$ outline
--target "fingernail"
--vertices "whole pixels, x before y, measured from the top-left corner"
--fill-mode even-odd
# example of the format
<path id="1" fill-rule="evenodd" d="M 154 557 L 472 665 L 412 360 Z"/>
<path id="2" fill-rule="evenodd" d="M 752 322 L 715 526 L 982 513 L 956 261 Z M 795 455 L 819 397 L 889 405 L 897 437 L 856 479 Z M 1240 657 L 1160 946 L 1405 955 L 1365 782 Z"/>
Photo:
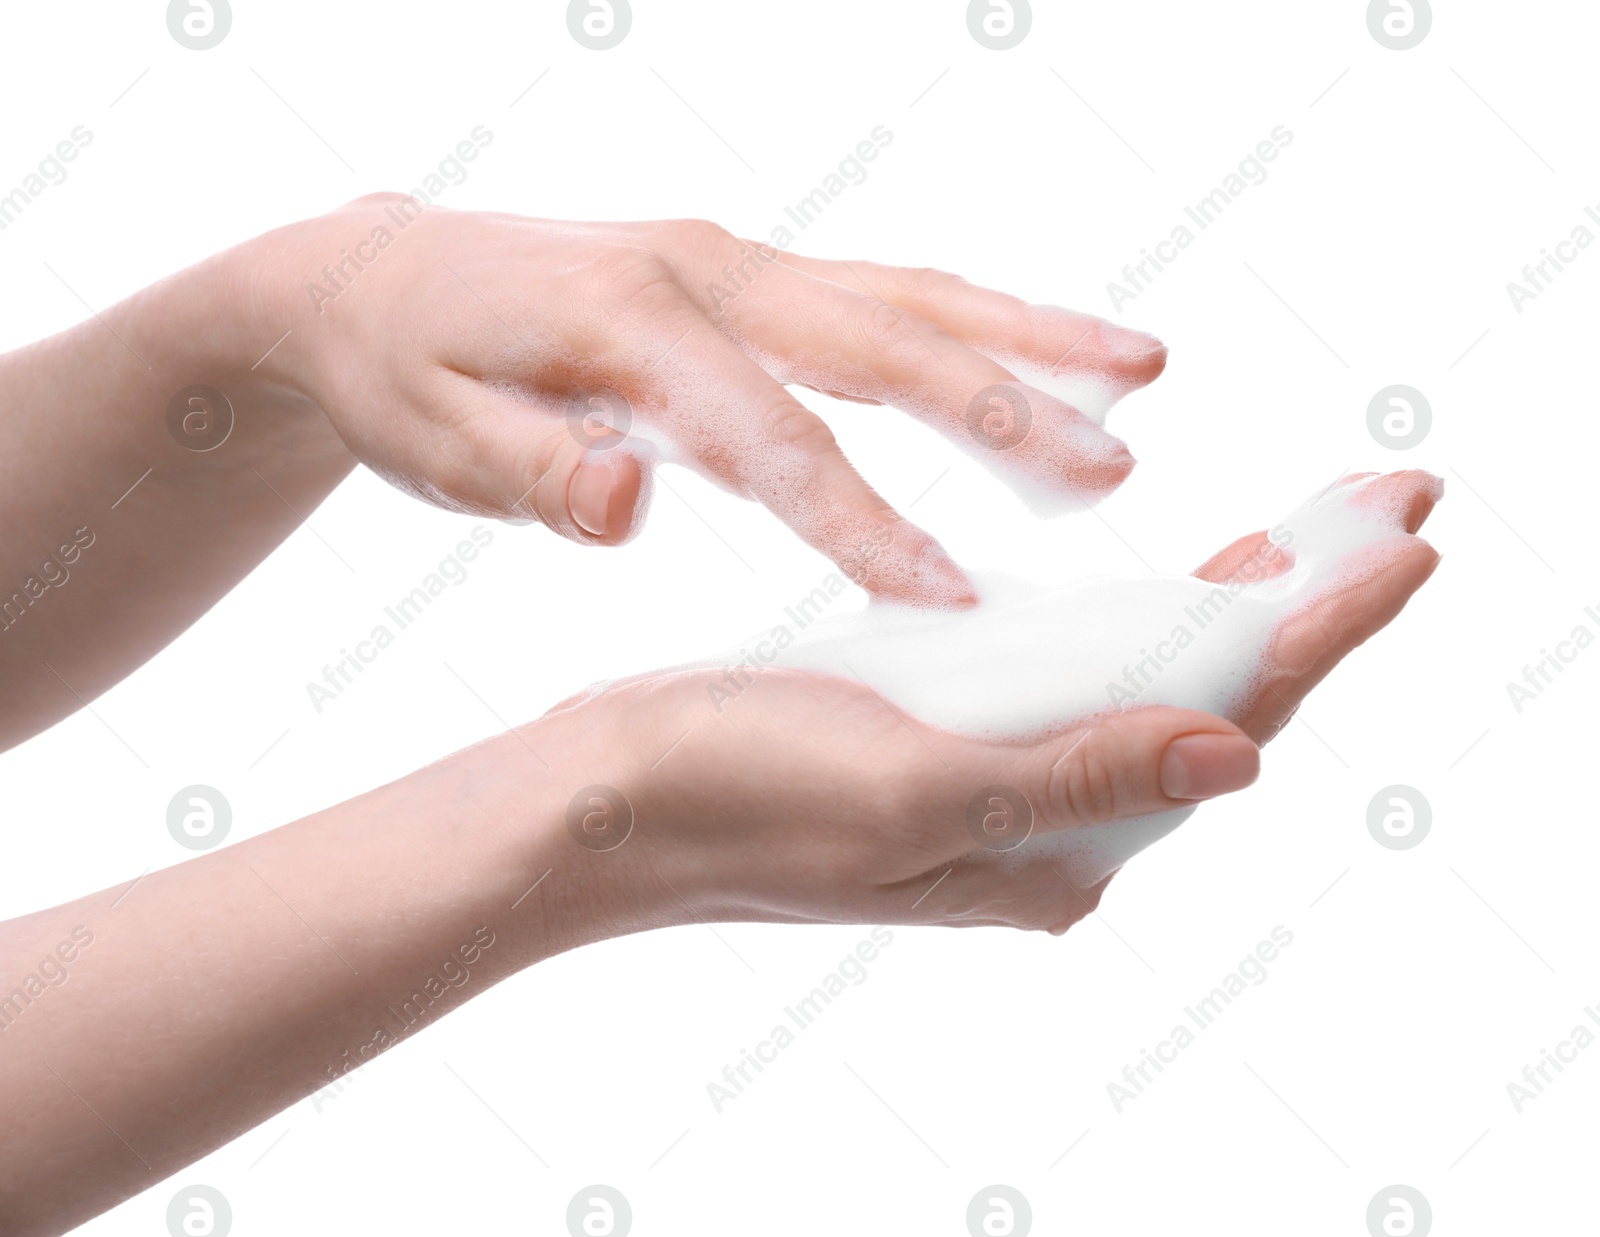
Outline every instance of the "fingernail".
<path id="1" fill-rule="evenodd" d="M 607 528 L 609 504 L 614 479 L 612 471 L 607 464 L 586 462 L 577 469 L 570 482 L 568 496 L 569 509 L 574 520 L 580 527 L 593 536 L 603 536 Z"/>
<path id="2" fill-rule="evenodd" d="M 1255 781 L 1259 773 L 1259 749 L 1247 738 L 1237 735 L 1195 734 L 1178 737 L 1167 745 L 1158 768 L 1162 793 L 1173 799 L 1201 800 L 1242 789 Z"/>

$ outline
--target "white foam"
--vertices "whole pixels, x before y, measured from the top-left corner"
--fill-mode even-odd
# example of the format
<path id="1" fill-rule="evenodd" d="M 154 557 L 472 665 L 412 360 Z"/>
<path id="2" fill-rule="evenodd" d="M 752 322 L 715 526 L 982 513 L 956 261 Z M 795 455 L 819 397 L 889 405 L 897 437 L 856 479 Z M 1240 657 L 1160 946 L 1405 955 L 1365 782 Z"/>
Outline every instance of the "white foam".
<path id="1" fill-rule="evenodd" d="M 1274 630 L 1297 609 L 1337 588 L 1361 562 L 1359 550 L 1403 536 L 1404 509 L 1374 501 L 1371 478 L 1332 487 L 1307 502 L 1270 532 L 1271 540 L 1293 560 L 1286 572 L 1250 583 L 1213 584 L 1191 576 L 1093 577 L 1052 589 L 989 573 L 974 573 L 980 604 L 964 611 L 929 611 L 878 603 L 836 618 L 819 619 L 796 631 L 793 618 L 706 665 L 764 664 L 812 670 L 864 683 L 905 714 L 950 731 L 1003 741 L 1035 738 L 1094 716 L 1137 705 L 1172 705 L 1237 717 L 1253 698 Z M 1016 854 L 1068 856 L 1076 881 L 1091 883 L 1114 871 L 1133 854 L 1181 822 L 1193 808 L 1157 816 L 1035 837 Z M 1263 574 L 1279 554 L 1269 548 L 1245 575 Z"/>
<path id="2" fill-rule="evenodd" d="M 1103 375 L 1092 371 L 1063 371 L 1052 373 L 1028 363 L 1026 357 L 1007 358 L 1006 365 L 1020 380 L 1056 398 L 1076 409 L 1095 424 L 1103 427 L 1110 409 L 1126 392 L 1126 388 Z"/>
<path id="3" fill-rule="evenodd" d="M 1032 515 L 1043 520 L 1091 509 L 1114 491 L 1117 485 L 1098 487 L 1063 484 L 1061 460 L 1027 455 L 1016 449 L 1000 450 L 985 446 L 969 433 L 955 440 L 964 452 L 1008 485 Z M 1099 428 L 1102 417 L 1060 422 L 1056 430 L 1069 443 L 1073 458 L 1088 461 L 1106 458 L 1110 444 Z M 1072 399 L 1025 377 L 1021 380 L 1070 405 Z M 1053 386 L 1064 390 L 1077 384 L 1056 381 Z M 1083 389 L 1102 389 L 1096 384 L 1085 384 Z"/>

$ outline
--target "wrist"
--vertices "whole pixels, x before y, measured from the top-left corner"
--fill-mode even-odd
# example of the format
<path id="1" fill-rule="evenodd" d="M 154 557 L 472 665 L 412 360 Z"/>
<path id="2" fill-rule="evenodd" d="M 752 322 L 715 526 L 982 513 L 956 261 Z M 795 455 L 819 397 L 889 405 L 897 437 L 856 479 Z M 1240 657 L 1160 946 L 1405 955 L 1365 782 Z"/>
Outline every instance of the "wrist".
<path id="1" fill-rule="evenodd" d="M 648 763 L 635 758 L 627 732 L 608 727 L 587 702 L 520 727 L 449 758 L 452 802 L 473 801 L 497 876 L 507 932 L 525 964 L 601 940 L 691 920 L 691 911 L 654 873 L 648 828 L 641 828 L 637 804 Z"/>
<path id="2" fill-rule="evenodd" d="M 336 388 L 342 372 L 334 367 L 347 362 L 353 341 L 339 341 L 338 333 L 358 332 L 364 321 L 354 317 L 344 299 L 368 268 L 385 252 L 402 225 L 395 221 L 405 195 L 393 193 L 368 194 L 328 213 L 286 225 L 245 242 L 225 254 L 246 293 L 242 301 L 253 309 L 253 335 L 265 335 L 269 342 L 291 331 L 283 345 L 264 357 L 257 372 L 260 378 L 321 406 Z M 356 350 L 382 348 L 383 338 L 368 338 Z"/>
<path id="3" fill-rule="evenodd" d="M 253 241 L 208 258 L 145 289 L 120 306 L 130 323 L 160 322 L 162 332 L 150 348 L 154 374 L 169 395 L 192 385 L 214 388 L 225 396 L 229 407 L 220 413 L 231 424 L 224 451 L 184 442 L 181 429 L 167 428 L 209 468 L 233 472 L 252 467 L 271 476 L 280 463 L 297 470 L 309 467 L 327 471 L 335 482 L 354 464 L 305 384 L 296 380 L 294 365 L 280 360 L 297 333 L 277 308 L 278 298 L 264 293 L 269 277 L 257 259 Z"/>

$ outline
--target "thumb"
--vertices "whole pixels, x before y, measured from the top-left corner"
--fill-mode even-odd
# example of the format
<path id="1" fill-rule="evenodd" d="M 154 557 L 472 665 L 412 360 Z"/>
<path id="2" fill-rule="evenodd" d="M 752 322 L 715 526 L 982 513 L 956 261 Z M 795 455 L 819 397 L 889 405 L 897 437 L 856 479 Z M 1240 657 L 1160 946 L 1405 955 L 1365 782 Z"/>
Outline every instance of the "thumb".
<path id="1" fill-rule="evenodd" d="M 613 441 L 571 452 L 565 445 L 558 447 L 547 467 L 541 470 L 522 504 L 531 507 L 537 518 L 555 531 L 582 544 L 617 545 L 629 539 L 637 529 L 648 506 L 650 473 L 638 456 L 623 448 L 620 436 Z"/>
<path id="2" fill-rule="evenodd" d="M 439 432 L 448 437 L 434 454 L 438 488 L 449 503 L 504 518 L 536 520 L 562 536 L 584 545 L 620 545 L 635 534 L 649 505 L 651 470 L 641 455 L 630 448 L 628 437 L 599 421 L 568 417 L 565 406 L 529 402 L 489 390 L 473 379 L 452 400 L 459 413 Z"/>
<path id="3" fill-rule="evenodd" d="M 1257 780 L 1260 764 L 1258 746 L 1235 725 L 1215 715 L 1193 710 L 1165 707 L 1143 707 L 1092 719 L 1028 752 L 1025 779 L 1039 807 L 1042 829 L 1053 830 L 1084 824 L 1095 824 L 1190 806 L 1201 800 L 1242 789 Z"/>

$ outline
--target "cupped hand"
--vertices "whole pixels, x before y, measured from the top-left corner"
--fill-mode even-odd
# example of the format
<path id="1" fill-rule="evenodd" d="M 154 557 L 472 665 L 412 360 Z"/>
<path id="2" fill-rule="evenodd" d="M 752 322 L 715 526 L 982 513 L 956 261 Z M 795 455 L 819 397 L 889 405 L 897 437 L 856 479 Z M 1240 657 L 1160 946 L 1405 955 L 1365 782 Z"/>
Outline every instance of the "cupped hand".
<path id="1" fill-rule="evenodd" d="M 1231 720 L 1176 707 L 1137 707 L 1084 719 L 1034 744 L 989 743 L 923 725 L 861 683 L 806 671 L 752 668 L 732 696 L 723 673 L 699 670 L 643 676 L 575 697 L 535 725 L 567 737 L 568 757 L 550 761 L 555 775 L 585 789 L 569 811 L 570 856 L 609 897 L 643 910 L 629 927 L 716 920 L 1004 925 L 1061 932 L 1094 909 L 1109 877 L 1085 880 L 1059 856 L 1070 834 L 1191 806 L 1250 784 L 1259 772 L 1259 750 L 1335 663 L 1392 619 L 1434 570 L 1439 555 L 1415 534 L 1437 494 L 1414 474 L 1397 474 L 1363 490 L 1372 501 L 1404 500 L 1403 531 L 1361 552 L 1343 584 L 1285 619 L 1269 640 L 1266 664 L 1274 669 Z M 1195 574 L 1221 584 L 1250 562 L 1256 579 L 1282 569 L 1287 561 L 1262 533 L 1239 539 Z M 983 818 L 1023 795 L 1034 835 L 997 863 Z M 583 735 L 628 736 L 599 753 Z"/>
<path id="2" fill-rule="evenodd" d="M 1134 464 L 1124 444 L 1098 425 L 1108 404 L 1162 372 L 1166 349 L 1147 335 L 1091 317 L 981 289 L 943 272 L 804 258 L 739 239 L 709 222 L 571 223 L 426 208 L 401 195 L 374 195 L 245 246 L 254 292 L 295 333 L 262 362 L 262 374 L 320 407 L 350 452 L 394 483 L 444 507 L 496 516 L 534 518 L 581 544 L 617 545 L 635 533 L 647 508 L 652 467 L 663 458 L 686 464 L 764 506 L 876 596 L 927 606 L 970 602 L 970 584 L 934 539 L 891 508 L 846 460 L 827 424 L 786 389 L 800 385 L 860 402 L 897 405 L 989 463 L 1037 507 L 1093 502 L 1122 482 Z M 1023 380 L 1025 376 L 1074 396 L 1083 410 Z"/>

